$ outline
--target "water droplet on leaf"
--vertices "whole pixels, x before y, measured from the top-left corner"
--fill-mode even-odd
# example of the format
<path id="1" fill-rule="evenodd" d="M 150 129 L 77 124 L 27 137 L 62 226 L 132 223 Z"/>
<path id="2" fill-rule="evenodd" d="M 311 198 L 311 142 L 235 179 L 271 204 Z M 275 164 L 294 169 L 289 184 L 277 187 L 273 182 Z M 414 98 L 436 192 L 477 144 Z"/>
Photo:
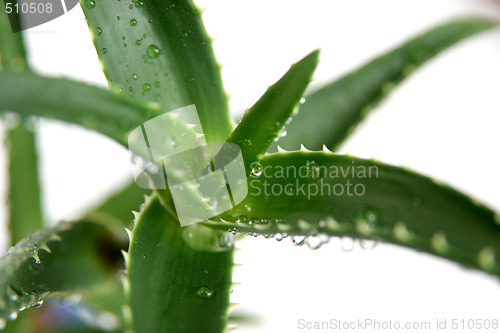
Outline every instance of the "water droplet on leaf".
<path id="1" fill-rule="evenodd" d="M 96 4 L 95 5 L 95 1 L 91 0 L 86 0 L 85 3 L 86 7 L 89 9 L 90 9 L 94 8 Z"/>
<path id="2" fill-rule="evenodd" d="M 148 47 L 147 53 L 150 58 L 158 58 L 160 54 L 160 50 L 158 46 L 154 44 L 153 44 Z"/>
<path id="3" fill-rule="evenodd" d="M 45 300 L 38 298 L 40 299 L 36 299 L 33 303 L 31 303 L 30 307 L 36 309 L 40 308 L 43 305 L 44 301 Z"/>
<path id="4" fill-rule="evenodd" d="M 200 288 L 199 288 L 197 292 L 198 297 L 199 297 L 202 299 L 207 299 L 211 298 L 214 294 L 213 290 L 209 287 L 205 286 Z"/>
<path id="5" fill-rule="evenodd" d="M 137 20 L 133 18 L 130 20 L 130 24 L 131 26 L 135 26 L 137 24 Z"/>
<path id="6" fill-rule="evenodd" d="M 360 247 L 364 250 L 372 250 L 378 245 L 378 241 L 374 240 L 360 239 L 359 242 Z"/>
<path id="7" fill-rule="evenodd" d="M 254 163 L 253 167 L 252 168 L 252 174 L 258 177 L 259 176 L 261 175 L 263 170 L 263 166 L 259 163 Z"/>
<path id="8" fill-rule="evenodd" d="M 296 246 L 300 246 L 304 244 L 305 242 L 306 237 L 301 235 L 296 235 L 291 237 L 292 244 Z"/>
<path id="9" fill-rule="evenodd" d="M 353 238 L 347 237 L 343 237 L 341 240 L 341 250 L 345 252 L 351 252 L 354 248 L 355 242 Z"/>
<path id="10" fill-rule="evenodd" d="M 307 166 L 307 178 L 311 180 L 315 180 L 319 178 L 320 176 L 320 169 L 318 163 L 314 161 L 308 161 Z"/>

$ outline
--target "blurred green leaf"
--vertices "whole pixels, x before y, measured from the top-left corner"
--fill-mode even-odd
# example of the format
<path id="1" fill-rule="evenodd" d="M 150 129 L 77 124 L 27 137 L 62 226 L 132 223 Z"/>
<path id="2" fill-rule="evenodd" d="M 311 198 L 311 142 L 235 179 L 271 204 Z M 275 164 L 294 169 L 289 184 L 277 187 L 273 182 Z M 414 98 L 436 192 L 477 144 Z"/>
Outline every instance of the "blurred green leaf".
<path id="1" fill-rule="evenodd" d="M 322 88 L 306 96 L 305 103 L 301 106 L 297 115 L 287 128 L 287 136 L 280 139 L 277 143 L 286 150 L 297 150 L 303 143 L 308 149 L 321 150 L 325 143 L 331 150 L 336 150 L 355 128 L 380 101 L 392 91 L 394 87 L 402 81 L 417 68 L 443 51 L 468 37 L 495 27 L 498 23 L 482 19 L 467 19 L 449 23 L 435 28 L 392 51 L 370 62 L 361 68 Z M 276 144 L 268 151 L 273 152 L 277 151 Z"/>

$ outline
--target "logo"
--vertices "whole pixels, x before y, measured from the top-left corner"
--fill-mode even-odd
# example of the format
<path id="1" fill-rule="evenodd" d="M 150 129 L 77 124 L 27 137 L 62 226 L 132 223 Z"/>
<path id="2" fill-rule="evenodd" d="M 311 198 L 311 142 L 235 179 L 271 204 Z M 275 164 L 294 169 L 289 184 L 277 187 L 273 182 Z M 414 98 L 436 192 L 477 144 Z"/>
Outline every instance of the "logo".
<path id="1" fill-rule="evenodd" d="M 207 145 L 195 105 L 191 105 L 171 111 L 147 121 L 132 131 L 128 138 L 129 151 L 132 155 L 132 168 L 135 181 L 138 186 L 148 189 L 169 189 L 174 203 L 181 226 L 185 226 L 206 220 L 229 210 L 242 201 L 248 194 L 247 180 L 244 162 L 239 145 L 226 142 L 212 142 Z"/>
<path id="2" fill-rule="evenodd" d="M 5 7 L 5 11 L 8 15 L 13 33 L 35 27 L 53 20 L 63 15 L 72 9 L 78 4 L 78 0 L 19 0 L 15 1 L 4 0 Z M 21 19 L 19 25 L 18 18 L 18 14 Z"/>

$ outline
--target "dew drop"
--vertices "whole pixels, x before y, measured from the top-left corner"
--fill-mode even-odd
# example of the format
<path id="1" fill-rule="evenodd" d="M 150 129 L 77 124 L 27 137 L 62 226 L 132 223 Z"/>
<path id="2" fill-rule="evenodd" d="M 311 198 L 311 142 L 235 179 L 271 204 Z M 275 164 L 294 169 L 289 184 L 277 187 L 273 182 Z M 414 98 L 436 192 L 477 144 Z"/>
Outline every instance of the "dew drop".
<path id="1" fill-rule="evenodd" d="M 431 240 L 431 244 L 434 249 L 438 252 L 442 253 L 446 252 L 449 248 L 449 245 L 446 236 L 443 232 L 437 232 L 432 236 Z"/>
<path id="2" fill-rule="evenodd" d="M 131 26 L 135 26 L 137 24 L 137 20 L 133 18 L 130 20 L 130 24 Z"/>
<path id="3" fill-rule="evenodd" d="M 153 44 L 148 47 L 147 53 L 150 58 L 158 58 L 160 54 L 160 50 L 158 46 L 154 44 Z"/>
<path id="4" fill-rule="evenodd" d="M 250 139 L 246 138 L 242 140 L 242 145 L 245 147 L 249 147 L 252 143 Z"/>
<path id="5" fill-rule="evenodd" d="M 379 212 L 374 208 L 369 206 L 358 210 L 354 213 L 353 219 L 356 225 L 357 230 L 361 233 L 366 234 L 370 234 L 374 232 L 378 222 L 379 222 L 380 216 Z"/>
<path id="6" fill-rule="evenodd" d="M 89 9 L 90 9 L 94 8 L 96 4 L 95 5 L 95 1 L 91 0 L 86 0 L 85 3 L 86 7 Z"/>
<path id="7" fill-rule="evenodd" d="M 134 6 L 131 4 L 129 5 L 129 9 L 133 9 Z"/>
<path id="8" fill-rule="evenodd" d="M 144 83 L 143 85 L 143 89 L 145 92 L 150 91 L 151 87 L 152 86 L 148 83 Z"/>
<path id="9" fill-rule="evenodd" d="M 143 7 L 144 4 L 143 1 L 136 1 L 135 4 L 136 7 L 139 8 Z"/>
<path id="10" fill-rule="evenodd" d="M 291 237 L 292 244 L 296 246 L 300 246 L 304 245 L 306 237 L 301 235 L 296 235 Z"/>
<path id="11" fill-rule="evenodd" d="M 319 178 L 320 174 L 320 169 L 318 163 L 314 161 L 308 161 L 307 164 L 307 178 L 311 180 L 315 180 Z"/>
<path id="12" fill-rule="evenodd" d="M 102 33 L 102 29 L 99 27 L 97 27 L 96 30 L 98 35 L 100 36 Z"/>
<path id="13" fill-rule="evenodd" d="M 127 43 L 124 43 L 123 46 L 126 47 L 127 47 Z"/>
<path id="14" fill-rule="evenodd" d="M 138 46 L 142 44 L 142 41 L 138 39 L 137 39 L 135 43 L 137 46 L 138 44 Z"/>
<path id="15" fill-rule="evenodd" d="M 120 16 L 115 17 L 118 19 L 116 20 L 120 20 Z"/>
<path id="16" fill-rule="evenodd" d="M 304 97 L 302 97 L 299 102 L 301 103 L 299 104 L 304 104 L 306 102 L 306 98 Z"/>
<path id="17" fill-rule="evenodd" d="M 400 221 L 395 224 L 393 228 L 393 234 L 396 239 L 403 242 L 406 242 L 410 241 L 413 237 L 413 232 L 409 231 L 407 227 L 404 223 Z"/>
<path id="18" fill-rule="evenodd" d="M 307 236 L 305 241 L 307 246 L 312 250 L 316 250 L 320 248 L 323 244 L 322 238 L 318 235 L 315 233 L 313 233 Z"/>
<path id="19" fill-rule="evenodd" d="M 199 288 L 197 292 L 198 297 L 199 297 L 202 299 L 211 299 L 209 298 L 213 297 L 214 293 L 212 289 L 209 287 L 206 286 Z"/>
<path id="20" fill-rule="evenodd" d="M 361 239 L 360 238 L 359 243 L 360 247 L 364 250 L 372 250 L 378 245 L 378 241 L 375 240 Z"/>
<path id="21" fill-rule="evenodd" d="M 155 87 L 160 87 L 160 85 L 161 85 L 159 81 L 156 81 L 155 83 Z"/>
<path id="22" fill-rule="evenodd" d="M 494 270 L 496 263 L 497 265 L 497 261 L 494 249 L 491 247 L 487 247 L 482 249 L 479 253 L 477 257 L 478 263 L 481 268 L 487 270 Z"/>
<path id="23" fill-rule="evenodd" d="M 39 298 L 37 299 L 32 303 L 31 303 L 30 307 L 34 309 L 38 309 L 39 308 L 43 305 L 44 301 L 44 300 Z"/>
<path id="24" fill-rule="evenodd" d="M 151 18 L 149 18 L 148 21 L 149 23 L 153 23 L 153 19 Z"/>
<path id="25" fill-rule="evenodd" d="M 249 221 L 246 215 L 242 215 L 238 217 L 236 221 L 238 223 L 247 224 L 251 224 L 251 221 Z"/>
<path id="26" fill-rule="evenodd" d="M 341 250 L 345 252 L 351 252 L 354 248 L 355 242 L 353 238 L 348 237 L 344 237 L 342 238 L 341 239 Z"/>
<path id="27" fill-rule="evenodd" d="M 105 54 L 109 51 L 105 48 L 103 48 L 102 51 L 103 54 Z"/>
<path id="28" fill-rule="evenodd" d="M 276 233 L 274 237 L 276 241 L 282 241 L 284 237 L 283 238 L 283 234 L 279 233 Z"/>
<path id="29" fill-rule="evenodd" d="M 16 320 L 18 316 L 18 312 L 16 311 L 11 312 L 8 316 L 8 320 L 12 321 Z"/>
<path id="30" fill-rule="evenodd" d="M 259 176 L 261 175 L 263 170 L 263 166 L 259 163 L 254 163 L 253 167 L 252 168 L 252 174 L 258 177 Z"/>
<path id="31" fill-rule="evenodd" d="M 219 240 L 219 247 L 222 249 L 229 249 L 233 247 L 235 242 L 234 235 L 229 233 L 224 233 L 226 232 L 222 233 L 221 234 Z"/>

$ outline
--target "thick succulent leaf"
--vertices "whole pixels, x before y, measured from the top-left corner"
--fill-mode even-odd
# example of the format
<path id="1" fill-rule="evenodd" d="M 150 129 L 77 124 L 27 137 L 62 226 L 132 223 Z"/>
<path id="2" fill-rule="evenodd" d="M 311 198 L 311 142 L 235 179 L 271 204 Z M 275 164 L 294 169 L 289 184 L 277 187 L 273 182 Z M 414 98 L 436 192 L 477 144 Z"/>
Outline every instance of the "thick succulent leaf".
<path id="1" fill-rule="evenodd" d="M 153 197 L 147 200 L 137 219 L 131 237 L 129 254 L 125 254 L 128 272 L 125 282 L 129 300 L 132 327 L 135 333 L 150 332 L 210 332 L 214 333 L 223 331 L 226 325 L 233 263 L 233 250 L 231 234 L 216 231 L 198 224 L 181 228 L 178 221 L 171 216 L 160 204 L 157 198 Z"/>
<path id="2" fill-rule="evenodd" d="M 304 104 L 300 107 L 299 112 L 287 129 L 288 135 L 279 140 L 278 145 L 287 150 L 297 149 L 303 143 L 309 149 L 320 150 L 325 143 L 330 149 L 336 149 L 374 107 L 380 101 L 391 92 L 394 87 L 402 81 L 417 68 L 447 48 L 468 37 L 496 26 L 496 23 L 481 19 L 469 19 L 454 22 L 440 26 L 410 41 L 398 48 L 370 62 L 361 68 L 322 88 L 308 95 Z M 277 149 L 275 144 L 270 150 L 274 153 Z"/>
<path id="3" fill-rule="evenodd" d="M 290 69 L 280 80 L 270 87 L 266 92 L 245 114 L 240 123 L 229 137 L 228 141 L 239 145 L 242 151 L 248 173 L 250 170 L 249 166 L 254 162 L 260 160 L 272 142 L 279 136 L 287 122 L 298 105 L 303 93 L 311 79 L 314 70 L 318 62 L 319 51 L 314 51 L 299 62 L 293 65 Z"/>
<path id="4" fill-rule="evenodd" d="M 9 211 L 8 228 L 10 232 L 11 245 L 26 237 L 30 232 L 43 228 L 43 220 L 40 196 L 40 188 L 38 174 L 38 167 L 37 149 L 35 140 L 36 136 L 34 132 L 31 131 L 21 124 L 15 128 L 10 129 L 7 133 L 8 146 L 9 150 L 9 186 L 8 203 Z"/>
<path id="5" fill-rule="evenodd" d="M 0 259 L 0 321 L 7 319 L 15 319 L 18 311 L 31 306 L 37 307 L 37 300 L 51 292 L 82 291 L 88 291 L 90 287 L 105 283 L 116 277 L 116 272 L 124 266 L 120 251 L 126 244 L 126 235 L 123 229 L 111 226 L 112 221 L 85 220 L 85 221 L 62 223 L 55 227 L 34 232 L 27 238 L 22 240 L 14 247 L 10 248 L 8 254 Z"/>
<path id="6" fill-rule="evenodd" d="M 387 165 L 374 161 L 323 152 L 300 152 L 278 153 L 266 156 L 261 162 L 261 175 L 249 177 L 249 194 L 245 200 L 222 218 L 230 222 L 214 222 L 213 226 L 226 230 L 268 234 L 311 235 L 313 244 L 318 234 L 373 239 L 393 243 L 434 254 L 496 275 L 500 275 L 500 216 L 449 187 L 405 169 Z"/>
<path id="7" fill-rule="evenodd" d="M 13 245 L 33 231 L 43 227 L 38 174 L 37 152 L 34 132 L 22 125 L 7 129 L 7 136 L 9 155 L 9 189 L 8 197 L 9 213 L 8 226 L 10 233 L 10 243 Z M 16 33 L 12 32 L 11 24 L 3 6 L 0 6 L 0 62 L 2 69 L 19 71 L 26 70 L 26 54 L 23 41 L 23 36 L 21 32 Z M 20 24 L 18 16 L 14 11 L 11 15 L 12 24 L 16 25 Z"/>
<path id="8" fill-rule="evenodd" d="M 191 1 L 187 0 L 180 1 L 174 0 L 111 1 L 81 1 L 104 72 L 111 86 L 119 87 L 126 94 L 142 99 L 159 103 L 163 109 L 167 111 L 190 105 L 195 104 L 208 142 L 215 141 L 224 142 L 232 129 L 228 111 L 227 99 L 222 86 L 220 71 L 214 57 L 211 41 L 205 31 L 200 13 Z"/>
<path id="9" fill-rule="evenodd" d="M 14 12 L 10 14 L 10 19 L 12 22 L 9 21 L 9 17 L 5 10 L 5 5 L 0 6 L 0 62 L 2 69 L 7 69 L 17 71 L 25 70 L 27 66 L 25 49 L 21 32 L 14 33 L 12 27 L 13 26 L 20 26 L 19 16 Z M 9 1 L 13 3 L 18 1 Z"/>
<path id="10" fill-rule="evenodd" d="M 28 116 L 32 115 L 55 119 L 83 126 L 109 136 L 123 145 L 127 145 L 127 135 L 133 129 L 149 119 L 162 113 L 154 104 L 148 104 L 144 102 L 135 101 L 111 91 L 102 89 L 81 83 L 61 78 L 57 79 L 42 77 L 29 72 L 17 73 L 10 71 L 2 71 L 0 75 L 0 111 L 16 111 L 22 116 Z"/>

